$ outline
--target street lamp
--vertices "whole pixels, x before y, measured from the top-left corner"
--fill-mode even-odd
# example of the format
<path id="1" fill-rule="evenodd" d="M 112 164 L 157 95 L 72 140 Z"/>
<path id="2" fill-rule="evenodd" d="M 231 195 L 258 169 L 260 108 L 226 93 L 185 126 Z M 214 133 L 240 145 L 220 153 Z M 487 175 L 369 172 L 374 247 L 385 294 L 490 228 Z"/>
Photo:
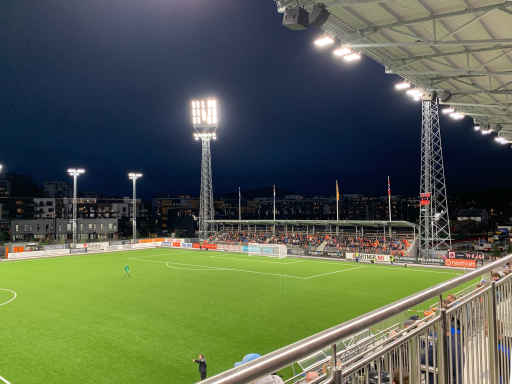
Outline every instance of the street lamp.
<path id="1" fill-rule="evenodd" d="M 137 179 L 142 177 L 143 175 L 142 173 L 138 173 L 130 172 L 128 175 L 129 179 L 132 180 L 133 184 L 133 189 L 132 210 L 132 219 L 133 231 L 132 235 L 133 239 L 133 244 L 137 243 L 136 242 L 136 183 Z"/>
<path id="2" fill-rule="evenodd" d="M 72 221 L 73 239 L 73 248 L 77 247 L 76 246 L 77 238 L 77 177 L 85 172 L 85 170 L 80 168 L 69 168 L 67 171 L 69 175 L 73 177 L 73 217 Z"/>
<path id="3" fill-rule="evenodd" d="M 196 99 L 191 101 L 191 106 L 192 122 L 194 133 L 194 137 L 196 141 L 201 141 L 202 145 L 201 178 L 199 221 L 199 229 L 200 237 L 207 238 L 210 226 L 209 220 L 214 220 L 214 208 L 212 178 L 211 153 L 210 144 L 212 140 L 216 140 L 216 132 L 218 124 L 218 103 L 216 98 L 206 98 L 204 99 Z"/>

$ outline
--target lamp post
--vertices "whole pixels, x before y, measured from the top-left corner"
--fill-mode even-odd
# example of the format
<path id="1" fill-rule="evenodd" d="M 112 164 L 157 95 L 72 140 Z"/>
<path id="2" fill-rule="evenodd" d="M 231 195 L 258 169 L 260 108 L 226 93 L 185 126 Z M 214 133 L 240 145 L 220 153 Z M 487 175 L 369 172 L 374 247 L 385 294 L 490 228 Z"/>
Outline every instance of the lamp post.
<path id="1" fill-rule="evenodd" d="M 73 239 L 73 248 L 77 247 L 76 246 L 77 240 L 77 179 L 79 175 L 85 173 L 85 170 L 80 168 L 71 168 L 67 170 L 69 175 L 73 177 L 73 217 L 72 221 Z"/>
<path id="2" fill-rule="evenodd" d="M 212 178 L 211 155 L 211 150 L 210 146 L 211 140 L 216 140 L 216 132 L 218 124 L 218 112 L 217 101 L 214 97 L 213 98 L 191 100 L 192 123 L 194 131 L 194 139 L 202 142 L 201 180 L 200 200 L 199 221 L 199 234 L 202 239 L 206 239 L 210 230 L 213 227 L 209 221 L 214 219 L 214 208 Z"/>
<path id="3" fill-rule="evenodd" d="M 128 175 L 129 179 L 132 180 L 133 185 L 133 189 L 132 210 L 132 228 L 133 234 L 132 232 L 133 244 L 137 243 L 136 242 L 136 181 L 143 176 L 142 173 L 138 173 L 130 172 Z"/>

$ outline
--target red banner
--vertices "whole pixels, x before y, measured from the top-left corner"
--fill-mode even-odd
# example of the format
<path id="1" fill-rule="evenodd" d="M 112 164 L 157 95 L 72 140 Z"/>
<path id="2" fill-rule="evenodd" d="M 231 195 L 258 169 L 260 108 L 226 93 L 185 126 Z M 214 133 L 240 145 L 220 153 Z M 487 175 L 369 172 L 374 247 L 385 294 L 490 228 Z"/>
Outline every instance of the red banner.
<path id="1" fill-rule="evenodd" d="M 192 248 L 197 249 L 201 248 L 200 247 L 200 243 L 193 243 L 192 246 Z"/>
<path id="2" fill-rule="evenodd" d="M 179 242 L 173 242 L 172 245 L 172 247 L 180 248 L 181 247 L 181 243 Z"/>
<path id="3" fill-rule="evenodd" d="M 454 267 L 471 268 L 476 268 L 476 260 L 460 259 L 445 259 L 445 265 L 448 266 Z"/>

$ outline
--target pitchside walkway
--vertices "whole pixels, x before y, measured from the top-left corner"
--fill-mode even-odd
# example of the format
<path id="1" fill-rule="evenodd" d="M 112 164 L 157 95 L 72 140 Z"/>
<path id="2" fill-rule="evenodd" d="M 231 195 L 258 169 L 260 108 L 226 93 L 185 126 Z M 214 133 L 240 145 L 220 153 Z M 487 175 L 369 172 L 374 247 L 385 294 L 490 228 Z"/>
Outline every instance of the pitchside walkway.
<path id="1" fill-rule="evenodd" d="M 511 270 L 512 254 L 504 258 L 473 271 L 329 329 L 268 354 L 258 359 L 203 381 L 207 384 L 264 383 L 265 377 L 286 367 L 299 367 L 303 370 L 287 379 L 285 383 L 388 384 L 394 383 L 427 384 L 512 384 L 512 275 Z M 432 307 L 430 302 L 434 297 L 439 299 L 437 309 L 401 324 L 392 323 L 394 318 L 422 304 Z M 456 297 L 448 293 L 467 283 L 472 283 L 472 289 L 465 289 L 461 296 Z M 391 322 L 387 328 L 379 327 L 385 322 Z M 380 328 L 379 332 L 371 331 Z"/>

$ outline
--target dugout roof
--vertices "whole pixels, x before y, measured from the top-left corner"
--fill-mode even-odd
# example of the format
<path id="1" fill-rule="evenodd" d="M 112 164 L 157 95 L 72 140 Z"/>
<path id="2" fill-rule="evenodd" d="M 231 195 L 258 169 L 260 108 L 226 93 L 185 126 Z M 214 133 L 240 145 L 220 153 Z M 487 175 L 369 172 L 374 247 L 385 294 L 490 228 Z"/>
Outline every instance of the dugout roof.
<path id="1" fill-rule="evenodd" d="M 321 0 L 276 0 L 279 11 L 300 4 L 310 11 L 315 3 L 323 2 L 331 14 L 321 28 L 327 33 L 383 65 L 387 73 L 395 74 L 423 89 L 437 91 L 442 103 L 451 105 L 456 111 L 472 117 L 476 124 L 490 128 L 512 142 L 512 0 Z"/>

